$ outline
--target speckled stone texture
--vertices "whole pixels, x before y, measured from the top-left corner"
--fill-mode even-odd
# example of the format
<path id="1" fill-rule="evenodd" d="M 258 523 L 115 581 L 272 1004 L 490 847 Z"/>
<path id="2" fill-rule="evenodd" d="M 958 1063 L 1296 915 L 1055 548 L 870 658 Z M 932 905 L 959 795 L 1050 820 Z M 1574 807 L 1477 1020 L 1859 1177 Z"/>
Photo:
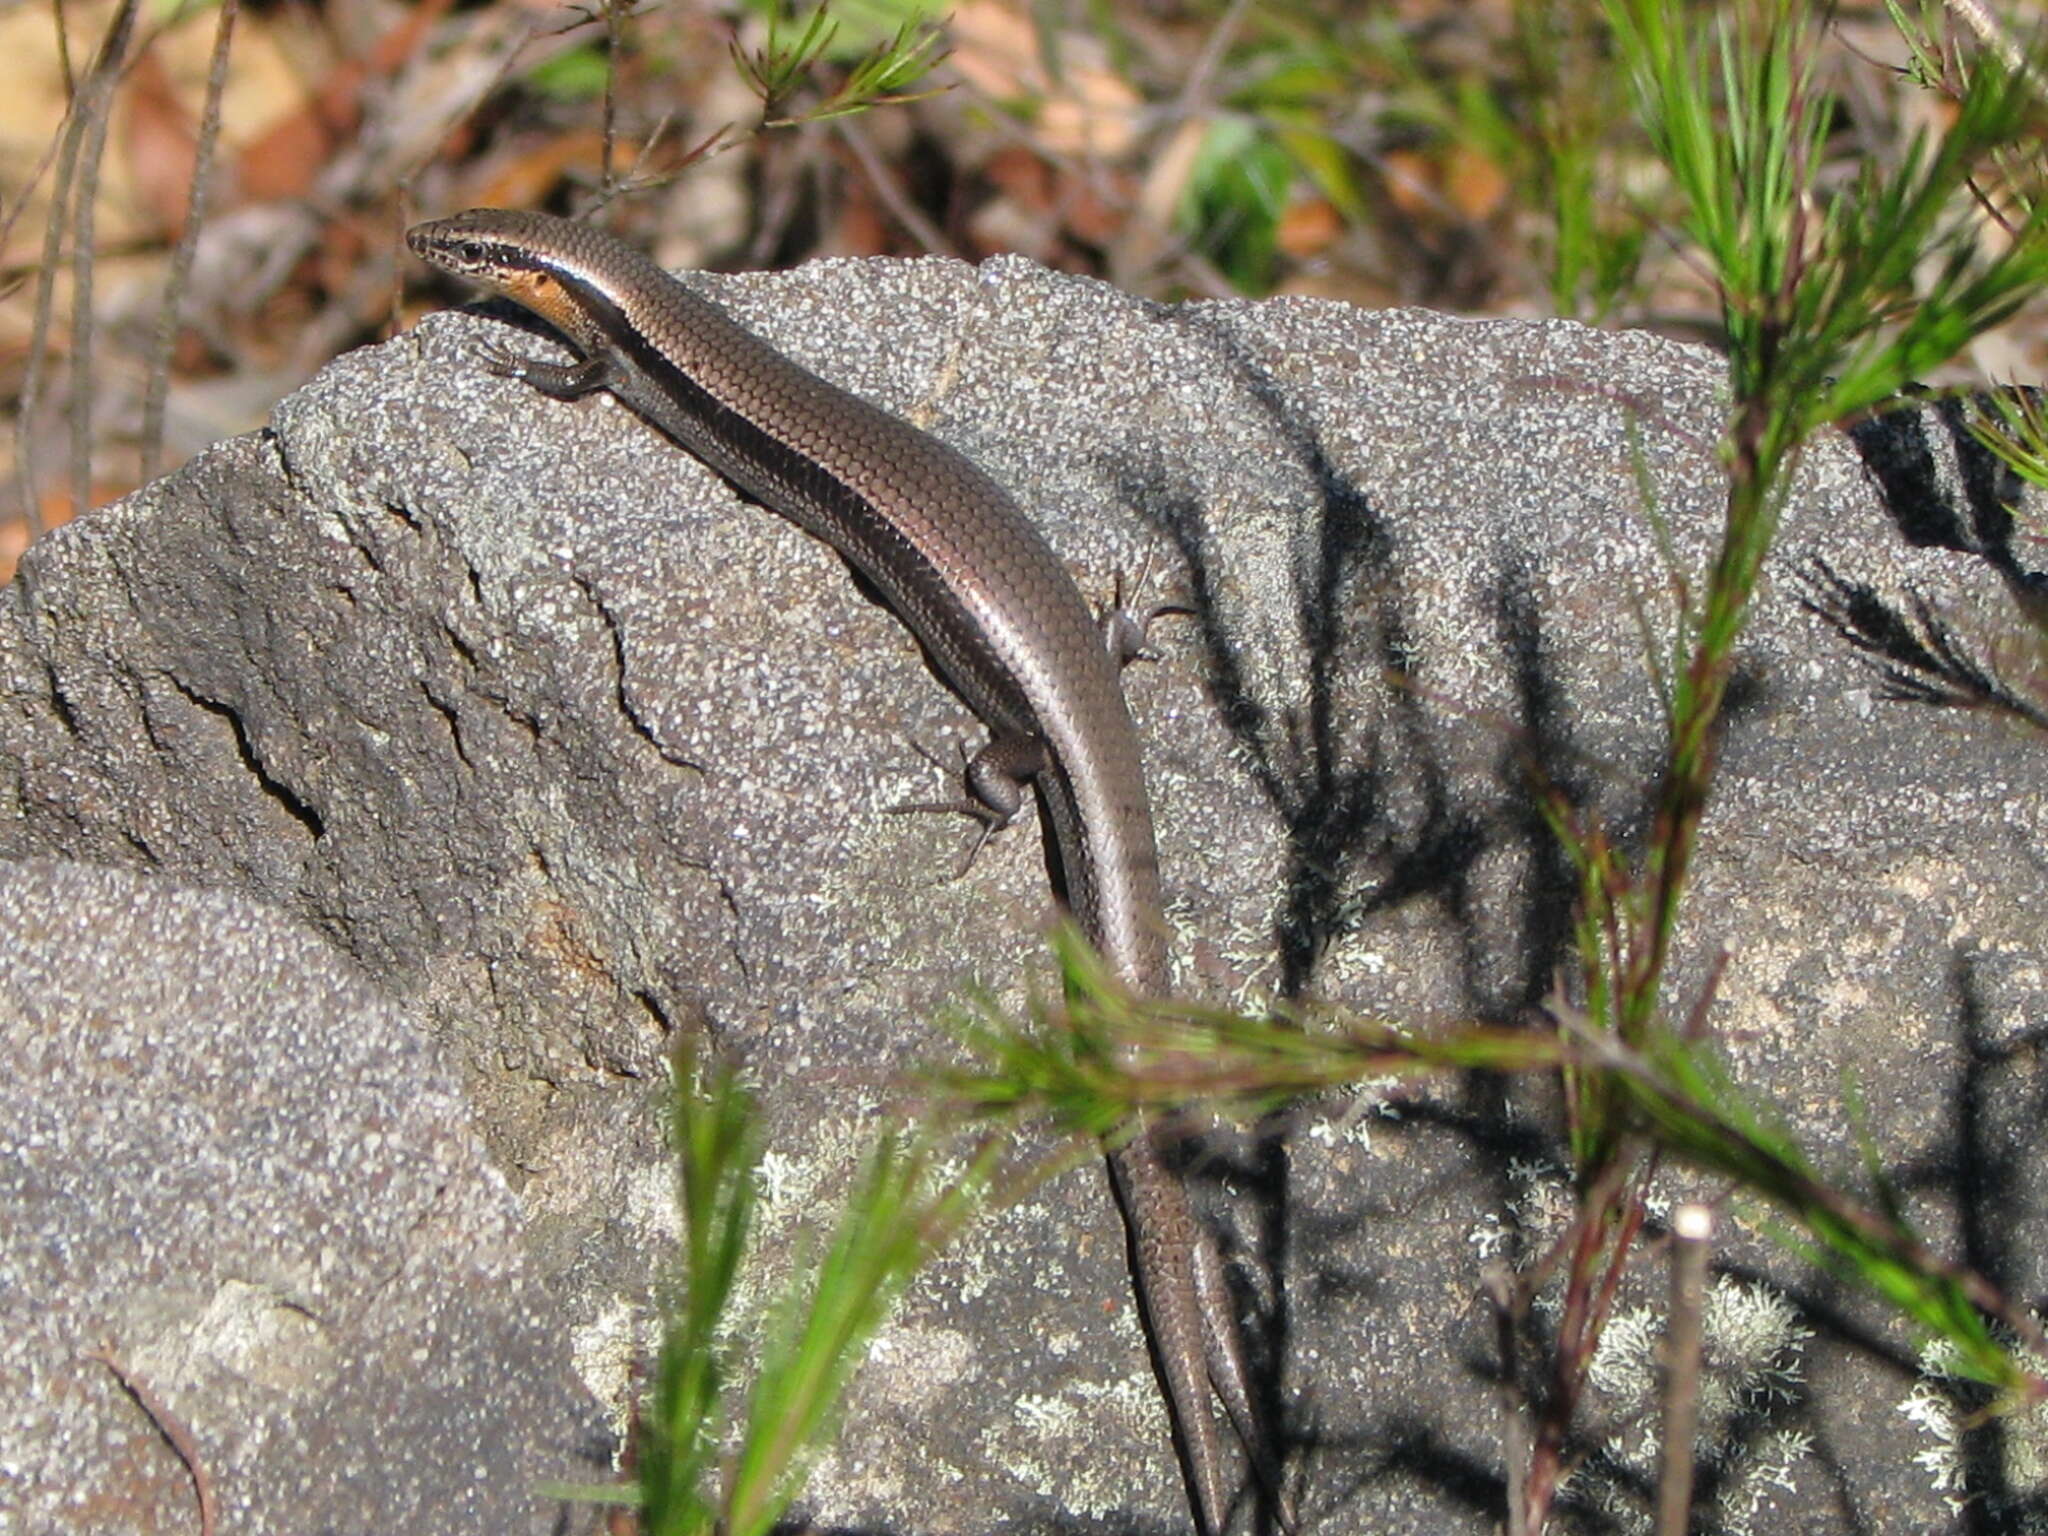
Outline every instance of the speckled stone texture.
<path id="1" fill-rule="evenodd" d="M 196 1484 L 140 1397 L 189 1435 L 226 1532 L 558 1531 L 564 1508 L 537 1492 L 543 1480 L 601 1476 L 609 1448 L 600 1417 L 571 1371 L 568 1344 L 523 1252 L 517 1205 L 469 1129 L 467 1108 L 415 1019 L 301 924 L 226 892 L 196 892 L 126 870 L 32 862 L 0 865 L 0 923 L 9 937 L 0 984 L 0 1530 L 28 1535 L 200 1529 Z"/>
<path id="2" fill-rule="evenodd" d="M 323 934 L 445 1039 L 489 1151 L 519 1191 L 527 1256 L 573 1329 L 586 1380 L 619 1392 L 636 1308 L 673 1231 L 654 1089 L 675 1031 L 704 1031 L 750 1062 L 774 1116 L 761 1274 L 772 1279 L 834 1198 L 905 1068 L 955 1051 L 938 1015 L 972 985 L 1014 1002 L 1045 972 L 1046 866 L 1033 830 L 1012 832 L 955 881 L 964 828 L 883 810 L 952 791 L 921 755 L 979 735 L 900 628 L 824 549 L 724 486 L 609 400 L 558 405 L 479 369 L 473 349 L 491 320 L 436 315 L 405 338 L 343 359 L 278 407 L 273 426 L 38 544 L 0 604 L 0 852 L 107 863 L 250 897 Z M 1719 519 L 1716 360 L 1657 338 L 1289 300 L 1160 308 L 1016 261 L 824 264 L 782 277 L 706 280 L 707 290 L 797 358 L 947 438 L 1016 492 L 1093 599 L 1150 562 L 1156 592 L 1198 611 L 1154 629 L 1161 662 L 1126 672 L 1157 810 L 1179 985 L 1196 997 L 1249 1004 L 1300 991 L 1412 1022 L 1521 1017 L 1567 964 L 1572 876 L 1530 800 L 1530 761 L 1628 845 L 1642 838 L 1676 592 L 1698 586 Z M 1854 1172 L 1850 1078 L 1892 1171 L 1937 1239 L 2023 1296 L 2047 1289 L 2034 1045 L 2044 1019 L 2041 745 L 1999 719 L 1888 702 L 1873 670 L 1803 604 L 1815 557 L 1897 610 L 1923 595 L 1979 657 L 2024 680 L 2028 662 L 2008 591 L 2026 560 L 1947 419 L 1929 412 L 1814 445 L 1748 631 L 1670 997 L 1689 1008 L 1722 951 L 1730 959 L 1708 1010 L 1736 1071 L 1831 1168 Z M 1200 1191 L 1274 1281 L 1246 1287 L 1312 1531 L 1491 1531 L 1504 1478 L 1482 1267 L 1539 1253 L 1559 1210 L 1560 1125 L 1545 1093 L 1474 1081 L 1309 1106 L 1263 1143 L 1218 1141 L 1196 1170 Z M 1124 1240 L 1099 1169 L 1083 1166 L 972 1233 L 912 1291 L 865 1374 L 807 1505 L 824 1524 L 920 1532 L 1185 1530 L 1182 1493 L 1124 1279 Z M 1950 1465 L 1990 1510 L 2022 1501 L 2019 1433 L 1946 1443 L 1904 1334 L 1879 1310 L 1764 1243 L 1757 1213 L 1736 1207 L 1722 1254 L 1746 1286 L 1725 1301 L 1733 1406 L 1708 1421 L 1722 1528 L 1765 1533 L 1940 1529 L 1952 1519 Z M 1596 1529 L 1641 1529 L 1641 1349 L 1607 1362 L 1584 1494 Z"/>

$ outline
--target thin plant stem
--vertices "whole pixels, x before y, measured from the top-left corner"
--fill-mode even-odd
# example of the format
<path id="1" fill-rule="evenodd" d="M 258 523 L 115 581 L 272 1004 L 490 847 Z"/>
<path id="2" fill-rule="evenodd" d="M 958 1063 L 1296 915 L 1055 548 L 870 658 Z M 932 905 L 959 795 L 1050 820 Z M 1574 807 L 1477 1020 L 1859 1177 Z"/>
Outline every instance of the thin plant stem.
<path id="1" fill-rule="evenodd" d="M 1697 1432 L 1702 1345 L 1702 1317 L 1713 1224 L 1712 1210 L 1699 1203 L 1682 1204 L 1673 1214 L 1669 1317 L 1665 1342 L 1662 1461 L 1658 1491 L 1657 1536 L 1687 1536 L 1694 1479 L 1694 1440 Z"/>
<path id="2" fill-rule="evenodd" d="M 2048 96 L 2041 76 L 2024 50 L 2007 29 L 1980 0 L 1944 0 L 1945 7 L 1974 32 L 1983 43 L 1994 51 L 2006 67 L 2025 80 L 2037 96 Z"/>
<path id="3" fill-rule="evenodd" d="M 74 105 L 83 126 L 82 141 L 74 175 L 72 268 L 73 279 L 69 409 L 73 514 L 82 513 L 91 506 L 92 474 L 95 318 L 93 310 L 98 179 L 112 113 L 112 100 L 140 8 L 139 0 L 122 0 L 108 29 L 106 40 Z"/>
<path id="4" fill-rule="evenodd" d="M 141 435 L 140 479 L 153 479 L 159 465 L 163 447 L 168 386 L 182 299 L 188 287 L 205 215 L 219 133 L 226 72 L 241 0 L 221 0 L 200 123 L 183 227 L 173 253 L 147 375 Z"/>

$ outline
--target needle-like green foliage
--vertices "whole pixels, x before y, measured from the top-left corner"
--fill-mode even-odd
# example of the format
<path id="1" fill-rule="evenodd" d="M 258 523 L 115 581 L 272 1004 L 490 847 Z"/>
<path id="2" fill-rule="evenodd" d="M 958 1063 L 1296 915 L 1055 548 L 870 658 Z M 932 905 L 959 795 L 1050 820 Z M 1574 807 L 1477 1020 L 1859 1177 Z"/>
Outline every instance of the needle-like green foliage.
<path id="1" fill-rule="evenodd" d="M 730 1065 L 679 1057 L 672 1133 L 678 1158 L 677 1193 L 685 1225 L 680 1300 L 668 1324 L 640 1436 L 638 1469 L 647 1531 L 665 1536 L 714 1530 L 719 1509 L 709 1473 L 718 1454 L 729 1362 L 716 1333 L 731 1301 L 757 1205 L 757 1175 L 763 1145 L 756 1104 Z"/>
<path id="2" fill-rule="evenodd" d="M 1552 1003 L 1558 1034 L 1475 1025 L 1428 1033 L 1314 1010 L 1262 1018 L 1165 999 L 1135 998 L 1117 983 L 1076 930 L 1063 926 L 1054 937 L 1065 983 L 1061 1004 L 1039 1003 L 1025 1025 L 984 1008 L 960 1026 L 981 1066 L 930 1075 L 940 1100 L 970 1114 L 1035 1114 L 1063 1133 L 1111 1143 L 1129 1135 L 1142 1115 L 1204 1103 L 1244 1116 L 1263 1114 L 1304 1097 L 1373 1080 L 1476 1068 L 1503 1073 L 1566 1068 L 1610 1097 L 1618 1126 L 1699 1170 L 1730 1180 L 1790 1219 L 1804 1249 L 1841 1274 L 1860 1278 L 1927 1330 L 1952 1342 L 1965 1373 L 2016 1396 L 2030 1387 L 1984 1322 L 1984 1311 L 2000 1317 L 2017 1336 L 2035 1338 L 2032 1320 L 1976 1277 L 1932 1254 L 1891 1199 L 1861 1204 L 1824 1179 L 1787 1130 L 1744 1100 L 1711 1041 L 1687 1039 L 1657 1026 L 1633 1046 L 1563 1003 Z"/>
<path id="3" fill-rule="evenodd" d="M 1715 740 L 1736 650 L 1802 446 L 1816 430 L 1879 407 L 2048 284 L 2048 228 L 2022 199 L 1991 242 L 1979 239 L 1984 198 L 1973 178 L 2010 162 L 2030 123 L 2025 62 L 1987 56 L 1948 74 L 1955 104 L 1943 131 L 1915 139 L 1896 164 L 1823 188 L 1819 175 L 1836 104 L 1816 65 L 1823 8 L 1796 0 L 1745 0 L 1719 8 L 1659 0 L 1604 0 L 1616 56 L 1680 205 L 1670 236 L 1719 297 L 1730 379 L 1720 457 L 1727 477 L 1719 546 L 1702 575 L 1673 574 L 1683 607 L 1659 675 L 1668 735 L 1647 848 L 1635 855 L 1544 785 L 1534 792 L 1579 874 L 1580 1003 L 1551 1002 L 1552 1034 L 1467 1028 L 1427 1035 L 1385 1026 L 1337 1025 L 1310 1015 L 1256 1020 L 1125 996 L 1070 936 L 1061 943 L 1068 998 L 1039 1031 L 976 1020 L 968 1035 L 991 1067 L 946 1080 L 955 1100 L 985 1111 L 1028 1107 L 1089 1138 L 1115 1139 L 1144 1116 L 1203 1099 L 1264 1113 L 1296 1096 L 1391 1073 L 1465 1067 L 1562 1072 L 1581 1209 L 1564 1257 L 1564 1304 L 1551 1341 L 1553 1369 L 1508 1523 L 1513 1531 L 1540 1530 L 1565 1474 L 1572 1417 L 1624 1261 L 1644 1225 L 1642 1190 L 1659 1158 L 1676 1158 L 1726 1178 L 1788 1219 L 1805 1251 L 1883 1296 L 2009 1402 L 2043 1390 L 2001 1345 L 1987 1318 L 2038 1347 L 2039 1332 L 2026 1311 L 1922 1243 L 1887 1190 L 1859 1201 L 1822 1176 L 1791 1137 L 1742 1100 L 1703 1033 L 1704 998 L 1683 1029 L 1667 1022 L 1663 986 L 1716 764 Z M 2021 439 L 2036 422 L 2015 405 L 2004 422 Z"/>
<path id="4" fill-rule="evenodd" d="M 1139 1114 L 1201 1102 L 1225 1103 L 1236 1113 L 1259 1114 L 1308 1094 L 1391 1075 L 1478 1066 L 1510 1071 L 1558 1064 L 1562 1054 L 1553 1039 L 1527 1031 L 1480 1027 L 1427 1037 L 1369 1021 L 1340 1020 L 1325 1011 L 1253 1016 L 1170 998 L 1136 998 L 1115 979 L 1079 931 L 1065 923 L 1054 931 L 1053 943 L 1065 983 L 1060 1005 L 1037 1002 L 1022 1024 L 988 1005 L 963 1018 L 956 1027 L 980 1066 L 928 1074 L 937 1098 L 958 1110 L 977 1115 L 1028 1113 L 1045 1118 L 1061 1133 L 1114 1143 L 1131 1135 Z"/>
<path id="5" fill-rule="evenodd" d="M 834 1422 L 839 1400 L 871 1337 L 915 1272 L 955 1234 L 978 1206 L 1000 1151 L 1000 1143 L 987 1143 L 963 1172 L 937 1179 L 931 1142 L 891 1131 L 881 1137 L 858 1178 L 839 1227 L 818 1263 L 807 1295 L 793 1285 L 766 1330 L 742 1445 L 730 1464 L 721 1532 L 729 1536 L 765 1536 L 780 1519 Z"/>
<path id="6" fill-rule="evenodd" d="M 1802 1250 L 1887 1299 L 2007 1401 L 2041 1393 L 1990 1324 L 2041 1349 L 2033 1319 L 1980 1278 L 1927 1248 L 1888 1188 L 1860 1200 L 1826 1178 L 1787 1131 L 1741 1096 L 1704 1031 L 1705 999 L 1682 1028 L 1669 1023 L 1663 986 L 1716 764 L 1714 743 L 1735 653 L 1803 443 L 1818 429 L 1880 406 L 2048 283 L 2048 229 L 2026 199 L 2010 200 L 1999 240 L 1980 242 L 1981 173 L 2010 163 L 2029 123 L 2025 62 L 1985 56 L 1960 72 L 1947 52 L 1927 50 L 1955 104 L 1943 131 L 1916 139 L 1895 164 L 1823 188 L 1819 174 L 1836 108 L 1816 61 L 1823 8 L 1797 0 L 1743 0 L 1719 8 L 1664 0 L 1600 0 L 1614 56 L 1679 208 L 1665 232 L 1718 294 L 1730 376 L 1720 458 L 1727 477 L 1719 544 L 1704 573 L 1671 572 L 1682 610 L 1652 661 L 1668 733 L 1647 844 L 1637 853 L 1541 784 L 1533 792 L 1579 874 L 1577 1002 L 1550 1002 L 1552 1029 L 1419 1031 L 1339 1020 L 1313 1009 L 1260 1018 L 1126 994 L 1074 932 L 1060 934 L 1063 998 L 1021 1025 L 985 1007 L 961 1027 L 983 1066 L 933 1077 L 947 1106 L 979 1116 L 1042 1115 L 1089 1147 L 1115 1142 L 1198 1101 L 1259 1114 L 1331 1088 L 1395 1074 L 1475 1069 L 1560 1073 L 1580 1199 L 1578 1223 L 1560 1250 L 1564 1303 L 1551 1338 L 1552 1368 L 1509 1517 L 1511 1531 L 1540 1530 L 1564 1477 L 1573 1415 L 1624 1265 L 1645 1225 L 1643 1191 L 1660 1159 L 1677 1159 L 1726 1179 L 1779 1214 Z M 745 1243 L 757 1146 L 743 1089 L 714 1072 L 678 1114 L 689 1278 L 660 1372 L 641 1464 L 649 1531 L 758 1536 L 785 1511 L 864 1342 L 911 1271 L 957 1226 L 993 1161 L 986 1152 L 956 1191 L 931 1195 L 927 1146 L 887 1136 L 858 1182 L 853 1211 L 815 1268 L 816 1286 L 771 1308 L 736 1450 L 717 1329 Z M 1592 219 L 1598 126 L 1560 116 L 1541 130 L 1560 206 L 1555 283 L 1598 302 L 1631 271 L 1641 251 Z M 824 13 L 743 64 L 774 118 L 833 42 Z M 847 78 L 844 101 L 888 99 L 919 74 L 931 42 L 905 31 Z M 2048 433 L 2029 397 L 2013 396 L 1992 427 L 2048 466 Z M 1453 119 L 1485 137 L 1487 112 L 1467 103 Z M 1266 74 L 1271 109 L 1290 74 Z"/>
<path id="7" fill-rule="evenodd" d="M 823 3 L 791 35 L 778 11 L 771 15 L 767 40 L 759 49 L 732 48 L 732 57 L 743 79 L 763 103 L 763 127 L 784 128 L 851 115 L 884 105 L 900 105 L 937 93 L 913 89 L 946 57 L 942 27 L 916 15 L 902 22 L 891 37 L 859 50 L 844 63 L 844 79 L 814 102 L 799 109 L 792 105 L 811 84 L 816 67 L 833 55 L 840 28 Z"/>
<path id="8" fill-rule="evenodd" d="M 781 1520 L 833 1429 L 840 1400 L 871 1339 L 909 1280 L 978 1210 L 1001 1151 L 1000 1142 L 985 1142 L 962 1169 L 938 1178 L 933 1140 L 891 1128 L 881 1134 L 857 1177 L 838 1227 L 817 1263 L 802 1263 L 753 1336 L 759 1348 L 743 1412 L 735 1412 L 734 1301 L 755 1214 L 763 1140 L 756 1101 L 729 1065 L 706 1065 L 688 1053 L 679 1057 L 673 1135 L 679 1161 L 677 1192 L 685 1227 L 679 1284 L 635 1442 L 636 1484 L 622 1489 L 551 1488 L 559 1496 L 638 1506 L 647 1536 L 764 1536 Z M 726 1444 L 733 1423 L 741 1425 L 735 1443 Z"/>
<path id="9" fill-rule="evenodd" d="M 1959 1372 L 1995 1388 L 2012 1400 L 2038 1395 L 2042 1384 L 2020 1369 L 1986 1321 L 1987 1314 L 1998 1317 L 2037 1350 L 2041 1336 L 2030 1315 L 1973 1273 L 1942 1259 L 1924 1244 L 1884 1189 L 1875 1205 L 1857 1202 L 1821 1176 L 1788 1132 L 1746 1103 L 1712 1048 L 1656 1028 L 1636 1051 L 1621 1046 L 1605 1032 L 1575 1029 L 1593 1070 L 1601 1072 L 1626 1106 L 1630 1121 L 1668 1155 L 1731 1180 L 1793 1221 L 1796 1242 L 1816 1261 L 1880 1294 L 1931 1336 L 1945 1339 L 1954 1350 Z"/>
<path id="10" fill-rule="evenodd" d="M 1643 887 L 1646 907 L 1628 933 L 1615 1023 L 1625 1031 L 1641 1030 L 1652 1019 L 1712 770 L 1711 740 L 1739 637 L 1799 446 L 1816 430 L 1886 401 L 2007 315 L 2048 279 L 2048 235 L 2036 210 L 1992 251 L 1978 239 L 1969 179 L 2026 128 L 2025 81 L 1992 58 L 1976 67 L 1945 132 L 1916 138 L 1894 170 L 1869 169 L 1822 201 L 1815 179 L 1835 102 L 1816 76 L 1817 10 L 1799 0 L 1744 0 L 1719 27 L 1705 29 L 1669 0 L 1608 0 L 1608 11 L 1645 125 L 1684 201 L 1679 231 L 1720 294 L 1729 355 L 1731 407 L 1722 450 L 1730 475 L 1722 543 L 1697 614 L 1692 658 L 1673 692 L 1669 761 Z"/>

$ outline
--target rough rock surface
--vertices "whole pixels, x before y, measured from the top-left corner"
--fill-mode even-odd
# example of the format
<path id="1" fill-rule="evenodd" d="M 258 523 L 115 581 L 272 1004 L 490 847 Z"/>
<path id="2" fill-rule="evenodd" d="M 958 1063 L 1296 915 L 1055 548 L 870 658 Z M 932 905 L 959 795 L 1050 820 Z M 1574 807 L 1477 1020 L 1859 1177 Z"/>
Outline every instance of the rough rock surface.
<path id="1" fill-rule="evenodd" d="M 482 1155 L 459 1091 L 415 1020 L 304 926 L 226 892 L 196 892 L 126 871 L 32 862 L 0 866 L 0 923 L 9 939 L 0 985 L 0 1523 L 22 1534 L 200 1529 L 195 1484 L 153 1416 L 161 1411 L 188 1431 L 226 1532 L 560 1531 L 565 1509 L 536 1490 L 546 1478 L 592 1481 L 605 1470 L 609 1441 L 522 1246 L 518 1204 Z"/>
<path id="2" fill-rule="evenodd" d="M 751 1062 L 776 1115 L 768 1230 L 772 1256 L 833 1197 L 901 1069 L 952 1049 L 934 1017 L 972 983 L 1013 1001 L 1044 968 L 1045 862 L 1031 831 L 1012 833 L 954 882 L 962 829 L 882 811 L 941 789 L 918 750 L 978 734 L 899 627 L 821 546 L 751 505 L 608 400 L 561 406 L 478 369 L 471 349 L 490 321 L 450 315 L 337 363 L 279 407 L 270 432 L 221 445 L 169 479 L 38 544 L 0 604 L 0 851 L 117 865 L 250 896 L 313 927 L 429 1020 L 447 1045 L 592 1382 L 614 1390 L 623 1316 L 669 1237 L 654 1083 L 674 1030 L 705 1031 Z M 952 441 L 1013 489 L 1094 596 L 1145 564 L 1198 614 L 1154 631 L 1163 662 L 1125 674 L 1145 742 L 1184 991 L 1244 1003 L 1301 991 L 1410 1021 L 1519 1016 L 1568 960 L 1571 877 L 1528 795 L 1529 756 L 1626 841 L 1641 838 L 1660 721 L 1653 665 L 1717 529 L 1716 362 L 1697 349 L 1559 324 L 1481 323 L 1301 300 L 1163 308 L 1011 261 L 835 264 L 706 286 L 776 345 Z M 1749 632 L 1672 997 L 1684 1007 L 1723 948 L 1731 957 L 1709 1012 L 1741 1076 L 1838 1169 L 1853 1170 L 1850 1072 L 1893 1172 L 1944 1238 L 2023 1296 L 2046 1285 L 2033 1053 L 2044 1011 L 2039 743 L 1993 717 L 1887 702 L 1871 668 L 1804 606 L 1817 556 L 1880 603 L 1924 594 L 1980 657 L 2013 656 L 2011 535 L 1980 477 L 1954 475 L 1954 424 L 1928 413 L 1815 446 Z M 1503 1479 L 1480 1270 L 1490 1256 L 1539 1250 L 1564 1154 L 1544 1096 L 1482 1084 L 1316 1108 L 1274 1146 L 1218 1149 L 1203 1182 L 1279 1276 L 1263 1307 L 1312 1530 L 1490 1530 Z M 1182 1529 L 1181 1492 L 1123 1276 L 1123 1237 L 1098 1170 L 1082 1168 L 972 1235 L 915 1288 L 863 1379 L 810 1506 L 823 1522 L 902 1532 Z M 1714 1474 L 1728 1530 L 1934 1529 L 1951 1516 L 1907 1341 L 1882 1313 L 1761 1244 L 1738 1211 L 1727 1309 L 1751 1368 Z M 1632 1529 L 1641 1483 L 1626 1408 L 1586 1487 Z M 2017 1494 L 1999 1447 L 1979 1436 L 1953 1456 L 1991 1501 Z M 1620 1357 L 1603 1378 L 1623 1405 L 1646 1368 Z"/>

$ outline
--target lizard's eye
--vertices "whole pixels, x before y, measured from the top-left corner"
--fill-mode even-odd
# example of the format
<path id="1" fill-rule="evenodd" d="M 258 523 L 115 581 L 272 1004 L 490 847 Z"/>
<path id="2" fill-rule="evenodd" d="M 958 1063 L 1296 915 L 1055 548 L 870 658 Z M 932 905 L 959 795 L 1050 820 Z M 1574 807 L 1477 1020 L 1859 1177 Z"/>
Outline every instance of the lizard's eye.
<path id="1" fill-rule="evenodd" d="M 478 266 L 484 265 L 486 261 L 486 249 L 482 243 L 474 240 L 466 240 L 458 248 L 458 255 L 466 264 Z"/>

